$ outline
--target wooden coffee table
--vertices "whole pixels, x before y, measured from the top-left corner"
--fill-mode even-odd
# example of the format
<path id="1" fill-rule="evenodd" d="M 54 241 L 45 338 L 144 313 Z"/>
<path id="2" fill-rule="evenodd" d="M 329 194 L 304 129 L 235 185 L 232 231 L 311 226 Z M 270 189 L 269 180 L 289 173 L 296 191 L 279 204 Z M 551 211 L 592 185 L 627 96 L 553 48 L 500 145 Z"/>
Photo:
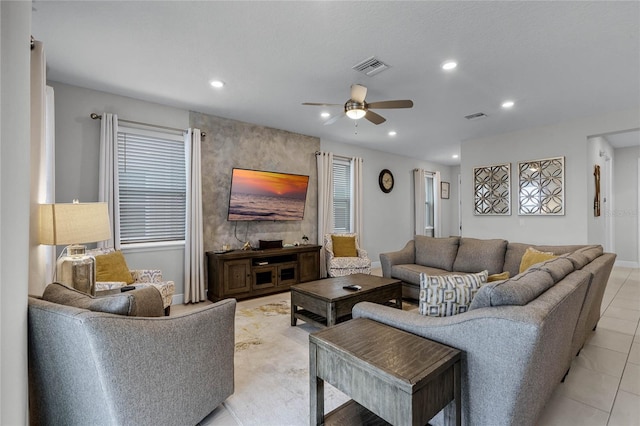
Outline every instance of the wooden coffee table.
<path id="1" fill-rule="evenodd" d="M 461 351 L 369 319 L 358 318 L 309 335 L 310 425 L 355 424 L 380 425 L 424 425 L 450 402 L 455 401 L 455 425 L 461 425 L 461 382 L 460 373 Z M 353 399 L 324 416 L 324 385 L 326 381 Z"/>
<path id="2" fill-rule="evenodd" d="M 351 319 L 351 310 L 355 304 L 364 301 L 390 305 L 402 309 L 402 285 L 400 280 L 364 274 L 355 274 L 346 276 L 324 279 L 291 286 L 291 325 L 295 326 L 298 319 L 322 327 L 329 327 L 341 322 Z M 346 285 L 358 285 L 363 288 L 357 291 L 342 289 Z"/>

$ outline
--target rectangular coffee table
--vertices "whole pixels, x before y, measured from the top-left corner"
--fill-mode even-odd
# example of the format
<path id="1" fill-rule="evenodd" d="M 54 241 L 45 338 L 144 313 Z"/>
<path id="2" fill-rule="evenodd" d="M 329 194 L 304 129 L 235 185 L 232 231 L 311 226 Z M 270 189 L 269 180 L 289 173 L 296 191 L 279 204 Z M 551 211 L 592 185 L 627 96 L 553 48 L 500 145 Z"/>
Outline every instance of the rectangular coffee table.
<path id="1" fill-rule="evenodd" d="M 456 426 L 461 424 L 461 384 L 460 375 L 461 351 L 369 319 L 359 318 L 310 334 L 309 339 L 310 425 L 351 424 L 386 425 L 424 425 L 450 402 L 455 401 Z M 325 381 L 353 399 L 324 416 L 324 385 Z"/>
<path id="2" fill-rule="evenodd" d="M 295 326 L 298 319 L 322 327 L 329 327 L 351 318 L 351 311 L 354 305 L 363 301 L 386 304 L 393 300 L 392 306 L 402 309 L 402 285 L 400 280 L 364 274 L 355 274 L 346 276 L 324 279 L 291 286 L 291 325 Z M 357 291 L 342 289 L 346 285 L 358 285 L 363 288 Z"/>

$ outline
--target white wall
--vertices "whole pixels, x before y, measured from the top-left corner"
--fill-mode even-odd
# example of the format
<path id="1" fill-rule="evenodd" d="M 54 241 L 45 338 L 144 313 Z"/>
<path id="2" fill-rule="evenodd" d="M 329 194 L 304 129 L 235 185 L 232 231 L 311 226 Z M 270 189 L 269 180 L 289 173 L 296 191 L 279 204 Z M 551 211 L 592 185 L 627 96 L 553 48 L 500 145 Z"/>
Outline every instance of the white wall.
<path id="1" fill-rule="evenodd" d="M 31 2 L 6 2 L 0 2 L 0 90 L 2 94 L 0 104 L 0 400 L 0 425 L 24 425 L 28 423 L 27 408 L 28 397 L 27 372 L 27 310 L 29 241 L 30 177 L 30 99 L 30 59 L 29 40 L 31 28 Z"/>
<path id="2" fill-rule="evenodd" d="M 57 203 L 70 202 L 75 198 L 85 202 L 98 201 L 98 178 L 100 121 L 89 118 L 92 112 L 100 114 L 106 112 L 118 114 L 119 119 L 123 119 L 177 128 L 189 128 L 189 115 L 188 111 L 117 95 L 68 85 L 50 81 L 55 91 L 56 129 L 56 186 L 55 191 Z M 123 249 L 128 265 L 131 269 L 162 269 L 164 279 L 175 281 L 176 289 L 175 303 L 181 303 L 184 290 L 184 245 L 152 249 Z"/>
<path id="3" fill-rule="evenodd" d="M 422 168 L 428 171 L 440 171 L 442 181 L 451 182 L 451 193 L 449 200 L 442 200 L 442 235 L 456 234 L 457 218 L 456 199 L 457 175 L 452 177 L 450 167 L 407 157 L 395 155 L 342 143 L 321 139 L 321 150 L 348 157 L 356 156 L 363 158 L 364 202 L 364 223 L 363 248 L 367 250 L 372 262 L 379 262 L 379 254 L 400 249 L 414 236 L 413 173 L 414 168 Z M 389 169 L 395 177 L 394 189 L 389 193 L 384 193 L 379 189 L 378 182 L 379 173 L 383 169 Z"/>
<path id="4" fill-rule="evenodd" d="M 462 143 L 461 158 L 463 235 L 481 238 L 504 238 L 511 241 L 534 243 L 563 244 L 584 244 L 588 242 L 587 217 L 593 214 L 593 200 L 588 197 L 587 182 L 591 182 L 593 164 L 587 164 L 587 138 L 593 136 L 640 127 L 640 111 L 636 109 L 581 119 L 549 126 L 466 141 Z M 565 216 L 518 216 L 517 211 L 517 162 L 522 161 L 565 156 Z M 510 162 L 512 167 L 511 182 L 511 216 L 474 216 L 473 211 L 473 167 Z"/>
<path id="5" fill-rule="evenodd" d="M 614 207 L 611 213 L 614 223 L 614 231 L 615 251 L 618 256 L 616 261 L 631 266 L 638 267 L 639 256 L 638 249 L 638 190 L 638 171 L 638 162 L 640 158 L 640 145 L 626 148 L 614 149 L 614 157 L 615 165 L 614 170 Z"/>

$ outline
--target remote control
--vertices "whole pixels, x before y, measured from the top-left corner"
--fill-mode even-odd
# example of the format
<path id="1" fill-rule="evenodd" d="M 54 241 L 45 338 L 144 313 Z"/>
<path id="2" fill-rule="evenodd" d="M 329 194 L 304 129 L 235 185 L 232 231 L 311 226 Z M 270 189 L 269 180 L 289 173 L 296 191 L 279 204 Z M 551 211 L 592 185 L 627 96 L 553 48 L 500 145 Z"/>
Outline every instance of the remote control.
<path id="1" fill-rule="evenodd" d="M 345 289 L 352 290 L 360 290 L 362 287 L 358 285 L 347 285 L 342 287 Z"/>
<path id="2" fill-rule="evenodd" d="M 125 292 L 133 290 L 137 287 L 133 286 L 123 286 L 125 287 L 121 287 L 121 292 Z"/>

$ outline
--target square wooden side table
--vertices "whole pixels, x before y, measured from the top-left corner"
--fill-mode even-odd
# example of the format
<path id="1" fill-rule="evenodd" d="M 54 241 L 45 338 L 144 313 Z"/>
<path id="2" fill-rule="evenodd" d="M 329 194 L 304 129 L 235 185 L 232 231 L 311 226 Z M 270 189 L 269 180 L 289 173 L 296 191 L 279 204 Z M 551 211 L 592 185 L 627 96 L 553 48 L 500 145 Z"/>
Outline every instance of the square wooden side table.
<path id="1" fill-rule="evenodd" d="M 310 425 L 331 424 L 333 420 L 342 422 L 355 419 L 367 419 L 366 424 L 424 425 L 451 401 L 455 401 L 456 411 L 456 425 L 461 425 L 460 351 L 392 327 L 367 319 L 359 318 L 310 334 Z M 354 399 L 324 416 L 324 385 L 325 381 Z"/>

